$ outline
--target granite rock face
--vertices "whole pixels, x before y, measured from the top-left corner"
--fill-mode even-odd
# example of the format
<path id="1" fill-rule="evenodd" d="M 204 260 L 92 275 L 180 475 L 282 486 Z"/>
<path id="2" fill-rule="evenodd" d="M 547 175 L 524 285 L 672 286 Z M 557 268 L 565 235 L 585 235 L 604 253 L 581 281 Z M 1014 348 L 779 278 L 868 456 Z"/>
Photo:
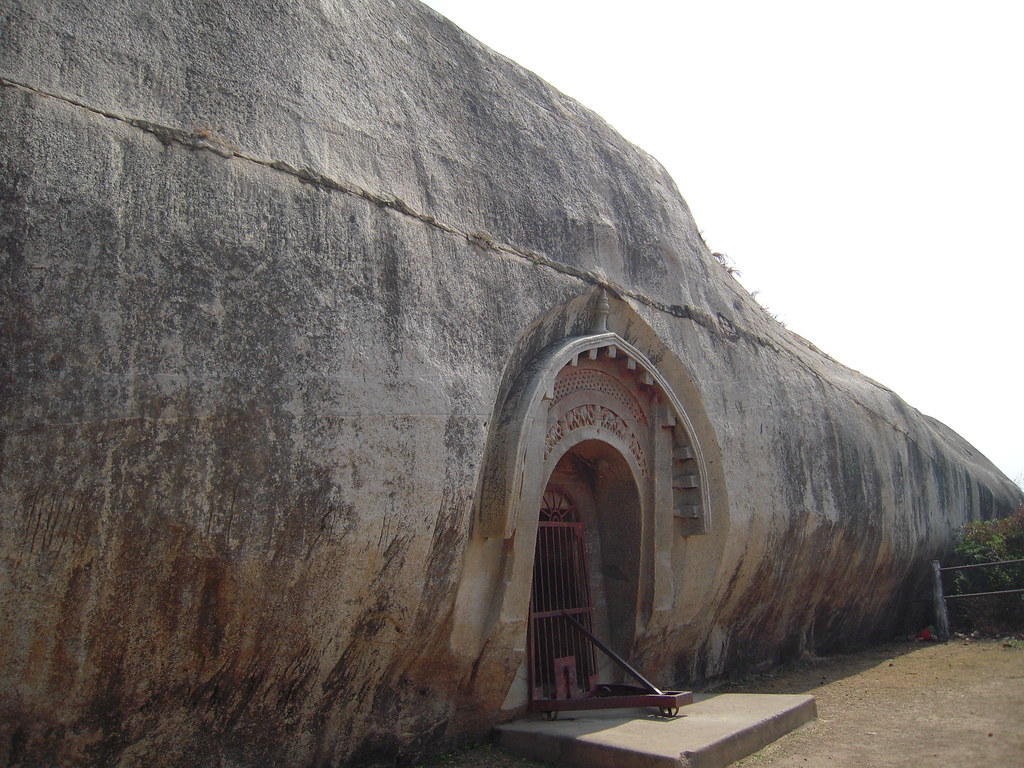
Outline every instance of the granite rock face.
<path id="1" fill-rule="evenodd" d="M 544 390 L 542 361 L 565 340 L 591 335 L 607 288 L 607 329 L 673 407 L 702 448 L 705 528 L 673 530 L 656 501 L 636 502 L 655 526 L 639 536 L 640 603 L 627 652 L 662 685 L 693 682 L 890 635 L 899 629 L 909 599 L 962 522 L 1003 513 L 1020 503 L 1020 491 L 956 434 L 780 327 L 712 260 L 676 187 L 661 167 L 590 112 L 412 0 L 154 2 L 14 2 L 0 21 L 0 748 L 8 765 L 356 765 L 414 758 L 477 735 L 523 708 L 514 682 L 523 662 L 532 535 L 527 519 L 495 534 L 482 507 L 498 451 L 498 427 L 525 380 Z"/>

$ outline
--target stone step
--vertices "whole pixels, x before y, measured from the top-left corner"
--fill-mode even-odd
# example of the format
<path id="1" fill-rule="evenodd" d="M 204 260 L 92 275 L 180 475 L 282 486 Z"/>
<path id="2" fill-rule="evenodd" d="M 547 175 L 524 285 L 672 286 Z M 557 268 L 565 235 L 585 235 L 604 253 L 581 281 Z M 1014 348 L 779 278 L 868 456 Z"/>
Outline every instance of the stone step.
<path id="1" fill-rule="evenodd" d="M 622 709 L 561 713 L 558 720 L 548 721 L 538 714 L 496 728 L 496 744 L 515 754 L 570 768 L 723 768 L 757 751 L 778 738 L 816 718 L 815 697 L 805 695 L 731 694 L 703 694 L 694 696 L 694 704 L 684 707 L 676 718 L 663 717 L 652 709 Z"/>

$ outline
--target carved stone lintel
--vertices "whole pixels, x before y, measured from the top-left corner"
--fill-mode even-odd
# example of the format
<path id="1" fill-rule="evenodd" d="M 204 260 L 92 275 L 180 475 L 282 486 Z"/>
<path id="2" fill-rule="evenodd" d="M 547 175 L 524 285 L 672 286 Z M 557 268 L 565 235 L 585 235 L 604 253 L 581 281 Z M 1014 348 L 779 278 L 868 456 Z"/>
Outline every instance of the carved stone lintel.
<path id="1" fill-rule="evenodd" d="M 545 438 L 545 458 L 549 455 L 558 443 L 566 436 L 576 429 L 589 426 L 601 428 L 617 436 L 625 445 L 635 460 L 643 476 L 648 477 L 648 466 L 645 451 L 638 437 L 620 415 L 606 406 L 594 404 L 586 404 L 572 409 L 564 414 L 549 428 Z"/>

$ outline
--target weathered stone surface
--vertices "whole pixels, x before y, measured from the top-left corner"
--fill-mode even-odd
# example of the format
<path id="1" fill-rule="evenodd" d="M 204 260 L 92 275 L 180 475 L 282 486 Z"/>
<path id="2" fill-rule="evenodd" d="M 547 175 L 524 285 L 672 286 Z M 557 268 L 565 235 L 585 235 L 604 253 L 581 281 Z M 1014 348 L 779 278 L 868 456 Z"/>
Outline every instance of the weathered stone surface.
<path id="1" fill-rule="evenodd" d="M 199 3 L 16 2 L 0 22 L 0 314 L 0 750 L 9 765 L 342 765 L 416 755 L 483 731 L 522 703 L 509 692 L 522 661 L 533 535 L 522 523 L 510 539 L 473 533 L 489 439 L 503 403 L 551 345 L 590 332 L 599 284 L 612 289 L 608 329 L 634 346 L 663 376 L 700 439 L 709 499 L 707 534 L 670 536 L 651 548 L 639 577 L 656 593 L 637 615 L 632 660 L 663 684 L 698 680 L 893 633 L 931 558 L 946 549 L 956 526 L 1018 504 L 1020 492 L 958 436 L 781 328 L 710 258 L 681 196 L 660 166 L 589 112 L 411 0 Z"/>

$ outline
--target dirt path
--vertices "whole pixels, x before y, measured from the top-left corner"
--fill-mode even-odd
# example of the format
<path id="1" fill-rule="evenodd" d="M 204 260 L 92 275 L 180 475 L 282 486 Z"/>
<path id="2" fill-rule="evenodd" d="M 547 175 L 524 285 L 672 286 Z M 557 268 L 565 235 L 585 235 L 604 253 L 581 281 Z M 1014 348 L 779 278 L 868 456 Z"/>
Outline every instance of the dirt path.
<path id="1" fill-rule="evenodd" d="M 792 670 L 773 679 L 763 679 L 750 689 L 765 692 L 809 692 L 817 697 L 819 719 L 734 765 L 750 768 L 780 768 L 787 765 L 814 768 L 857 766 L 915 768 L 1024 768 L 1024 644 L 1020 641 L 956 641 L 946 644 L 894 644 Z"/>
<path id="2" fill-rule="evenodd" d="M 955 640 L 947 644 L 893 643 L 850 655 L 813 661 L 778 673 L 717 690 L 724 692 L 811 693 L 817 697 L 819 719 L 734 765 L 741 768 L 1024 768 L 1024 641 Z M 490 747 L 482 747 L 429 764 L 446 768 L 536 768 L 539 763 L 518 759 Z"/>

